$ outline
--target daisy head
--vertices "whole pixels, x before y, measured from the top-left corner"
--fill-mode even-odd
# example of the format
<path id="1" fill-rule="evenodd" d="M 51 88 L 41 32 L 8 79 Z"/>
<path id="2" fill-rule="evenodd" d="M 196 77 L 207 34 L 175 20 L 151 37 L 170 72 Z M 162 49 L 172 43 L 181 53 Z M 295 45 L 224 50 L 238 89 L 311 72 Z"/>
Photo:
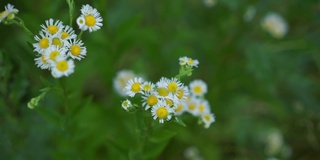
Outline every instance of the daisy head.
<path id="1" fill-rule="evenodd" d="M 210 106 L 208 101 L 206 100 L 200 100 L 197 105 L 197 111 L 198 109 L 197 113 L 201 115 L 206 113 L 210 113 Z"/>
<path id="2" fill-rule="evenodd" d="M 185 57 L 180 57 L 179 60 L 179 64 L 182 66 L 186 66 L 197 67 L 199 63 L 199 61 L 195 59 L 192 59 L 188 57 L 184 56 Z"/>
<path id="3" fill-rule="evenodd" d="M 158 97 L 157 92 L 152 92 L 150 93 L 145 93 L 142 97 L 143 106 L 145 106 L 145 110 L 147 110 L 152 107 L 156 105 L 157 105 L 160 100 Z"/>
<path id="4" fill-rule="evenodd" d="M 87 4 L 88 5 L 83 5 L 80 11 L 81 11 L 82 14 L 78 17 L 77 22 L 78 25 L 80 30 L 84 31 L 89 29 L 89 32 L 92 32 L 98 30 L 102 27 L 103 24 L 102 23 L 103 20 L 96 8 L 94 8 Z"/>
<path id="5" fill-rule="evenodd" d="M 133 107 L 132 106 L 132 104 L 130 100 L 126 99 L 126 100 L 122 102 L 122 108 L 126 110 L 127 111 L 129 111 L 129 108 Z"/>
<path id="6" fill-rule="evenodd" d="M 191 94 L 197 96 L 202 96 L 207 93 L 207 86 L 205 82 L 201 80 L 195 80 L 191 82 L 190 83 L 189 85 Z"/>
<path id="7" fill-rule="evenodd" d="M 145 93 L 149 93 L 154 91 L 155 87 L 155 84 L 151 83 L 153 82 L 145 81 L 142 85 L 142 89 Z"/>
<path id="8" fill-rule="evenodd" d="M 46 51 L 45 49 L 44 55 L 45 53 L 45 57 L 44 57 L 46 61 L 48 61 L 50 63 L 56 62 L 57 61 L 57 57 L 60 56 L 64 57 L 65 55 L 66 57 L 66 52 L 65 48 L 62 48 L 58 46 L 50 46 Z"/>
<path id="9" fill-rule="evenodd" d="M 168 84 L 169 83 L 167 83 L 169 79 L 164 77 L 162 77 L 156 84 L 157 90 L 159 97 L 164 98 L 169 98 L 171 94 L 170 93 L 168 89 L 167 90 Z"/>
<path id="10" fill-rule="evenodd" d="M 86 56 L 86 48 L 83 43 L 80 39 L 76 40 L 77 39 L 71 39 L 66 46 L 67 46 L 68 50 L 67 55 L 74 59 L 80 60 Z"/>
<path id="11" fill-rule="evenodd" d="M 172 78 L 172 79 L 169 80 L 169 79 L 165 82 L 167 83 L 166 87 L 167 85 L 167 90 L 172 93 L 175 94 L 176 94 L 181 87 L 182 87 L 182 83 L 176 78 Z"/>
<path id="12" fill-rule="evenodd" d="M 174 114 L 174 109 L 170 107 L 165 103 L 167 102 L 161 101 L 159 103 L 152 108 L 151 112 L 154 120 L 158 119 L 159 121 L 159 123 L 164 123 L 164 121 L 168 121 L 172 118 L 172 114 Z"/>
<path id="13" fill-rule="evenodd" d="M 288 27 L 287 23 L 279 14 L 274 12 L 270 12 L 262 19 L 261 24 L 262 28 L 268 32 L 271 33 L 269 34 L 275 38 L 279 38 L 277 39 L 284 37 L 288 31 Z"/>
<path id="14" fill-rule="evenodd" d="M 205 128 L 209 128 L 212 123 L 215 122 L 215 118 L 213 114 L 211 113 L 204 113 L 206 114 L 202 114 L 201 117 L 202 121 L 204 122 L 204 126 Z"/>
<path id="15" fill-rule="evenodd" d="M 9 4 L 8 3 L 6 7 L 5 5 L 5 11 L 4 11 L 0 13 L 0 23 L 6 18 L 8 17 L 8 19 L 13 19 L 16 13 L 17 14 L 19 12 L 17 8 L 16 10 L 13 5 Z"/>
<path id="16" fill-rule="evenodd" d="M 185 107 L 187 112 L 188 112 L 194 116 L 197 116 L 198 115 L 198 111 L 197 107 L 199 99 L 196 98 L 196 97 L 192 97 L 188 99 L 185 104 L 186 105 Z"/>
<path id="17" fill-rule="evenodd" d="M 66 26 L 65 25 L 60 33 L 60 38 L 64 40 L 66 40 L 75 39 L 77 36 L 75 33 L 74 29 L 71 27 L 67 25 Z"/>
<path id="18" fill-rule="evenodd" d="M 43 33 L 45 32 L 40 31 L 39 33 L 39 37 L 37 34 L 34 38 L 37 42 L 33 44 L 34 50 L 35 51 L 39 52 L 37 53 L 42 53 L 42 52 L 50 47 L 52 42 L 52 38 L 47 34 Z"/>
<path id="19" fill-rule="evenodd" d="M 61 55 L 56 57 L 56 61 L 53 63 L 51 65 L 52 72 L 51 72 L 53 77 L 55 78 L 59 78 L 63 76 L 68 76 L 74 72 L 75 65 L 72 59 L 68 60 L 67 60 L 65 56 L 61 56 Z"/>
<path id="20" fill-rule="evenodd" d="M 50 18 L 50 19 L 45 21 L 45 22 L 46 23 L 41 25 L 42 29 L 42 32 L 43 30 L 46 34 L 53 35 L 57 34 L 61 32 L 63 28 L 64 27 L 62 22 L 60 20 L 56 20 L 56 21 Z"/>
<path id="21" fill-rule="evenodd" d="M 183 103 L 178 103 L 174 109 L 175 111 L 175 115 L 178 115 L 176 116 L 181 115 L 186 111 L 186 107 L 184 106 L 186 106 L 185 102 L 181 102 Z"/>
<path id="22" fill-rule="evenodd" d="M 43 53 L 38 55 L 40 56 L 34 59 L 35 61 L 36 66 L 42 69 L 50 69 L 50 64 L 46 59 L 46 55 Z"/>
<path id="23" fill-rule="evenodd" d="M 126 96 L 127 94 L 126 95 L 126 90 L 123 89 L 125 88 L 128 81 L 129 80 L 134 78 L 135 76 L 135 74 L 130 70 L 123 70 L 119 71 L 116 75 L 116 76 L 113 80 L 113 84 L 114 88 L 118 94 L 122 96 Z"/>
<path id="24" fill-rule="evenodd" d="M 142 84 L 143 82 L 142 78 L 135 77 L 135 78 L 129 80 L 126 85 L 125 89 L 128 96 L 133 97 L 136 95 L 134 94 L 141 93 L 142 93 Z"/>

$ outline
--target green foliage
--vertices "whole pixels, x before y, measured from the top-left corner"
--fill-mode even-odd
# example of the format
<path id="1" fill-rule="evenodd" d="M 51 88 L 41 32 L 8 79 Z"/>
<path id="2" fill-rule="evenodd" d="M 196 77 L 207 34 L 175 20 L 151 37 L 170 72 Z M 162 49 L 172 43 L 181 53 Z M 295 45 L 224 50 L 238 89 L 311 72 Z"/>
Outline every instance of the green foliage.
<path id="1" fill-rule="evenodd" d="M 185 149 L 196 146 L 202 159 L 265 159 L 273 157 L 280 159 L 319 159 L 320 143 L 320 98 L 320 67 L 319 1 L 277 0 L 264 1 L 250 0 L 243 1 L 233 0 L 218 1 L 213 7 L 206 7 L 202 0 L 169 0 L 159 1 L 137 0 L 98 0 L 93 2 L 74 0 L 58 0 L 54 2 L 47 0 L 36 2 L 26 0 L 22 1 L 0 1 L 0 13 L 8 2 L 12 4 L 20 11 L 17 15 L 25 22 L 17 25 L 7 25 L 0 23 L 1 40 L 0 46 L 0 154 L 2 159 L 133 159 L 187 159 Z M 129 69 L 154 82 L 162 77 L 173 77 L 179 70 L 178 58 L 186 56 L 199 60 L 198 68 L 192 69 L 192 75 L 182 79 L 185 84 L 196 78 L 203 79 L 208 85 L 207 97 L 216 116 L 216 121 L 208 130 L 197 124 L 197 119 L 188 114 L 164 124 L 153 121 L 152 117 L 141 112 L 127 112 L 121 108 L 122 98 L 113 90 L 113 78 L 120 69 Z M 74 74 L 60 79 L 54 79 L 49 71 L 38 69 L 34 62 L 35 54 L 32 45 L 35 41 L 29 35 L 37 35 L 44 21 L 50 18 L 57 19 L 72 25 L 79 34 L 79 30 L 75 21 L 83 4 L 90 4 L 98 9 L 104 21 L 101 30 L 92 33 L 84 32 L 81 38 L 87 48 L 87 55 L 84 60 L 75 62 L 76 66 Z M 261 27 L 261 21 L 269 11 L 276 11 L 287 21 L 289 28 L 288 32 L 282 39 L 275 38 Z M 245 21 L 243 17 L 248 6 L 254 6 L 256 11 L 251 21 Z M 32 110 L 27 107 L 30 101 L 36 107 Z"/>

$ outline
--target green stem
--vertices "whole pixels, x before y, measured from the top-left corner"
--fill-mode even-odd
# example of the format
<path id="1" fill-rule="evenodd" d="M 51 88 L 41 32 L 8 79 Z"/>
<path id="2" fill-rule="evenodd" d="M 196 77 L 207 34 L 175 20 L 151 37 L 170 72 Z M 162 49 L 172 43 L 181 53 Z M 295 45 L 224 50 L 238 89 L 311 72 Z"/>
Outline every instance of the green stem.
<path id="1" fill-rule="evenodd" d="M 81 30 L 78 36 L 78 40 L 79 38 L 80 40 L 83 33 L 83 31 Z"/>
<path id="2" fill-rule="evenodd" d="M 14 21 L 17 25 L 23 28 L 28 35 L 32 38 L 34 37 L 34 34 L 25 26 L 24 22 L 21 18 L 17 17 L 14 18 L 18 21 Z"/>
<path id="3" fill-rule="evenodd" d="M 70 115 L 70 111 L 69 107 L 70 107 L 68 104 L 68 94 L 66 84 L 66 79 L 62 77 L 62 78 L 59 79 L 60 86 L 62 91 L 63 102 L 63 106 L 62 110 L 64 115 L 64 120 L 62 125 L 62 129 L 65 130 L 67 128 L 69 121 Z"/>
<path id="4" fill-rule="evenodd" d="M 69 22 L 69 26 L 72 27 L 74 9 L 75 8 L 75 4 L 73 0 L 66 0 L 68 4 L 69 8 L 69 17 L 70 21 Z"/>

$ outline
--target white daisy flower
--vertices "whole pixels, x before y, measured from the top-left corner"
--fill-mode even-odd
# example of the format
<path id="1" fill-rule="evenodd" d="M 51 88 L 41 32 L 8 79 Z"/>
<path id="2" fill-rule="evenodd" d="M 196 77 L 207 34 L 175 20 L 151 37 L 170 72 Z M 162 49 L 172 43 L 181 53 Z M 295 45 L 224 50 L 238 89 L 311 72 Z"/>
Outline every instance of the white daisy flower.
<path id="1" fill-rule="evenodd" d="M 154 91 L 155 87 L 155 84 L 151 83 L 153 82 L 145 81 L 142 85 L 142 89 L 145 93 L 149 93 Z"/>
<path id="2" fill-rule="evenodd" d="M 173 79 L 169 79 L 166 81 L 167 85 L 166 83 L 167 89 L 168 91 L 174 94 L 176 94 L 181 87 L 182 87 L 182 83 L 176 78 L 171 78 Z"/>
<path id="3" fill-rule="evenodd" d="M 132 104 L 130 100 L 126 99 L 126 100 L 122 102 L 122 108 L 126 110 L 127 112 L 131 106 L 132 108 Z"/>
<path id="4" fill-rule="evenodd" d="M 189 90 L 187 86 L 182 86 L 179 88 L 178 89 L 176 93 L 175 96 L 179 101 L 185 101 L 189 95 Z"/>
<path id="5" fill-rule="evenodd" d="M 7 4 L 7 6 L 5 6 L 5 11 L 1 12 L 0 15 L 0 24 L 5 18 L 10 17 L 10 15 L 11 13 L 13 17 L 9 18 L 12 19 L 14 18 L 14 14 L 16 14 L 20 11 L 18 9 L 14 8 L 14 6 L 10 4 Z"/>
<path id="6" fill-rule="evenodd" d="M 80 30 L 84 31 L 89 29 L 89 32 L 92 32 L 100 29 L 101 28 L 103 24 L 102 23 L 103 20 L 98 11 L 94 8 L 87 4 L 88 5 L 83 5 L 80 11 L 81 11 L 82 14 L 77 20 L 78 25 Z"/>
<path id="7" fill-rule="evenodd" d="M 38 54 L 41 55 L 33 60 L 35 60 L 35 64 L 38 65 L 36 66 L 42 69 L 50 69 L 50 65 L 48 61 L 47 61 L 45 57 L 46 57 L 44 53 L 42 54 Z"/>
<path id="8" fill-rule="evenodd" d="M 159 119 L 159 123 L 164 123 L 165 120 L 168 121 L 172 118 L 172 114 L 174 114 L 174 109 L 170 107 L 166 104 L 167 103 L 163 101 L 159 101 L 158 104 L 153 107 L 152 108 L 151 112 L 154 120 Z"/>
<path id="9" fill-rule="evenodd" d="M 50 63 L 56 62 L 57 61 L 57 57 L 60 56 L 64 56 L 62 57 L 66 56 L 66 52 L 65 48 L 61 48 L 57 46 L 51 46 L 44 52 L 45 56 L 46 57 L 44 57 L 46 61 L 48 61 Z"/>
<path id="10" fill-rule="evenodd" d="M 37 53 L 42 53 L 42 52 L 50 47 L 52 42 L 52 38 L 48 35 L 41 31 L 39 33 L 40 36 L 36 35 L 34 38 L 37 42 L 38 43 L 33 43 L 34 51 L 39 52 Z"/>
<path id="11" fill-rule="evenodd" d="M 191 97 L 186 101 L 185 105 L 186 105 L 185 107 L 187 112 L 188 112 L 194 116 L 195 116 L 199 115 L 198 111 L 197 106 L 199 99 L 198 99 L 195 97 Z"/>
<path id="12" fill-rule="evenodd" d="M 200 115 L 202 115 L 206 113 L 210 113 L 210 106 L 208 101 L 206 100 L 202 100 L 198 101 L 197 107 L 196 105 L 198 111 L 196 112 Z"/>
<path id="13" fill-rule="evenodd" d="M 176 117 L 177 116 L 181 115 L 186 111 L 186 107 L 185 107 L 186 105 L 187 107 L 186 102 L 182 102 L 178 104 L 174 107 Z"/>
<path id="14" fill-rule="evenodd" d="M 48 34 L 50 35 L 54 35 L 61 32 L 63 28 L 64 27 L 62 22 L 60 20 L 56 20 L 56 21 L 50 18 L 50 19 L 45 21 L 45 25 L 43 24 L 41 25 L 42 29 L 42 31 L 43 31 Z"/>
<path id="15" fill-rule="evenodd" d="M 167 88 L 168 83 L 167 83 L 169 79 L 164 77 L 162 77 L 156 84 L 157 90 L 159 97 L 164 98 L 171 98 L 171 95 Z"/>
<path id="16" fill-rule="evenodd" d="M 268 32 L 274 37 L 279 39 L 283 37 L 287 34 L 288 30 L 288 26 L 286 21 L 277 13 L 273 12 L 270 12 L 262 19 L 261 24 L 262 28 L 266 30 Z"/>
<path id="17" fill-rule="evenodd" d="M 71 27 L 67 25 L 65 26 L 64 26 L 62 31 L 60 33 L 60 38 L 64 40 L 68 40 L 77 38 L 77 34 L 76 36 L 74 29 Z"/>
<path id="18" fill-rule="evenodd" d="M 77 39 L 73 39 L 69 41 L 68 42 L 66 46 L 68 48 L 68 52 L 67 55 L 74 59 L 80 60 L 86 56 L 86 52 L 87 52 L 86 48 L 83 43 L 80 39 L 76 40 Z"/>
<path id="19" fill-rule="evenodd" d="M 128 81 L 126 86 L 125 89 L 128 96 L 133 97 L 136 95 L 134 94 L 141 93 L 142 93 L 142 87 L 141 87 L 143 82 L 142 78 L 134 77 L 136 78 L 131 79 Z"/>
<path id="20" fill-rule="evenodd" d="M 64 47 L 68 42 L 65 40 L 61 38 L 60 33 L 56 33 L 58 34 L 51 36 L 51 45 L 60 47 Z"/>
<path id="21" fill-rule="evenodd" d="M 67 60 L 65 56 L 57 56 L 56 60 L 55 62 L 51 64 L 52 72 L 51 72 L 53 77 L 55 78 L 59 78 L 63 76 L 68 76 L 74 72 L 75 65 L 72 59 L 68 60 Z"/>
<path id="22" fill-rule="evenodd" d="M 209 128 L 212 123 L 215 122 L 215 118 L 213 114 L 211 113 L 206 113 L 204 114 L 203 115 L 202 113 L 201 118 L 204 123 L 205 128 Z"/>
<path id="23" fill-rule="evenodd" d="M 133 79 L 136 75 L 130 70 L 123 70 L 119 71 L 116 75 L 116 76 L 113 80 L 113 85 L 117 93 L 122 96 L 126 96 L 127 94 L 126 95 L 126 90 L 124 90 L 125 87 L 128 81 L 128 80 Z"/>
<path id="24" fill-rule="evenodd" d="M 207 86 L 205 82 L 201 80 L 195 80 L 191 82 L 190 83 L 189 85 L 191 94 L 197 96 L 202 96 L 207 93 Z"/>
<path id="25" fill-rule="evenodd" d="M 145 106 L 145 110 L 147 110 L 155 105 L 157 105 L 160 100 L 158 97 L 158 96 L 157 92 L 152 92 L 150 93 L 145 93 L 142 97 L 142 103 L 143 101 L 142 105 Z"/>
<path id="26" fill-rule="evenodd" d="M 189 58 L 185 56 L 184 57 L 180 57 L 179 60 L 179 64 L 182 66 L 187 65 L 187 63 Z"/>
<path id="27" fill-rule="evenodd" d="M 198 67 L 199 61 L 198 60 L 189 58 L 187 62 L 187 66 L 188 65 L 192 67 Z"/>

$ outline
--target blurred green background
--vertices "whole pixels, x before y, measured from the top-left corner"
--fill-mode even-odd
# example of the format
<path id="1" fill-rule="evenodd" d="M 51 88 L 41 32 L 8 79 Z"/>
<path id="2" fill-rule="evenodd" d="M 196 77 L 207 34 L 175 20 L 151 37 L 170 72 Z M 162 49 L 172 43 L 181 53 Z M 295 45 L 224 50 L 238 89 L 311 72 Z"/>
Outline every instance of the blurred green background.
<path id="1" fill-rule="evenodd" d="M 67 127 L 60 127 L 66 113 L 61 106 L 66 99 L 52 92 L 48 93 L 37 109 L 31 110 L 26 107 L 30 99 L 40 94 L 39 90 L 45 87 L 39 78 L 41 77 L 54 84 L 58 83 L 51 75 L 49 71 L 38 69 L 34 63 L 35 54 L 27 43 L 36 42 L 17 26 L 0 24 L 0 141 L 0 159 L 125 159 L 135 159 L 130 150 L 140 142 L 135 129 L 134 116 L 121 108 L 121 101 L 125 99 L 119 96 L 113 88 L 113 79 L 119 70 L 129 69 L 156 83 L 161 77 L 174 77 L 179 71 L 178 57 L 187 56 L 199 60 L 199 67 L 194 70 L 193 75 L 181 80 L 186 84 L 195 79 L 203 79 L 208 85 L 207 97 L 217 120 L 208 130 L 197 124 L 197 119 L 187 114 L 182 117 L 187 127 L 171 123 L 164 124 L 164 128 L 175 132 L 172 138 L 160 143 L 150 145 L 149 159 L 166 159 L 170 160 L 185 159 L 203 159 L 207 160 L 218 159 L 290 159 L 309 160 L 320 159 L 320 78 L 319 74 L 320 64 L 320 0 L 242 0 L 221 0 L 211 7 L 206 6 L 202 0 L 165 0 L 161 1 L 143 0 L 75 0 L 76 7 L 75 16 L 80 15 L 79 10 L 83 4 L 89 4 L 97 8 L 103 18 L 103 25 L 102 29 L 92 33 L 85 32 L 82 39 L 87 49 L 87 55 L 84 60 L 75 62 L 75 72 L 65 80 L 69 91 L 68 103 L 72 108 Z M 13 4 L 19 11 L 18 16 L 24 20 L 26 25 L 33 33 L 37 34 L 45 20 L 51 18 L 60 20 L 68 24 L 69 13 L 66 1 L 35 0 L 11 1 L 1 0 L 1 12 L 7 3 Z M 274 38 L 260 27 L 260 21 L 270 10 L 278 13 L 288 22 L 289 32 L 281 39 Z M 245 21 L 244 16 L 249 6 L 255 6 L 256 12 L 251 21 Z"/>

